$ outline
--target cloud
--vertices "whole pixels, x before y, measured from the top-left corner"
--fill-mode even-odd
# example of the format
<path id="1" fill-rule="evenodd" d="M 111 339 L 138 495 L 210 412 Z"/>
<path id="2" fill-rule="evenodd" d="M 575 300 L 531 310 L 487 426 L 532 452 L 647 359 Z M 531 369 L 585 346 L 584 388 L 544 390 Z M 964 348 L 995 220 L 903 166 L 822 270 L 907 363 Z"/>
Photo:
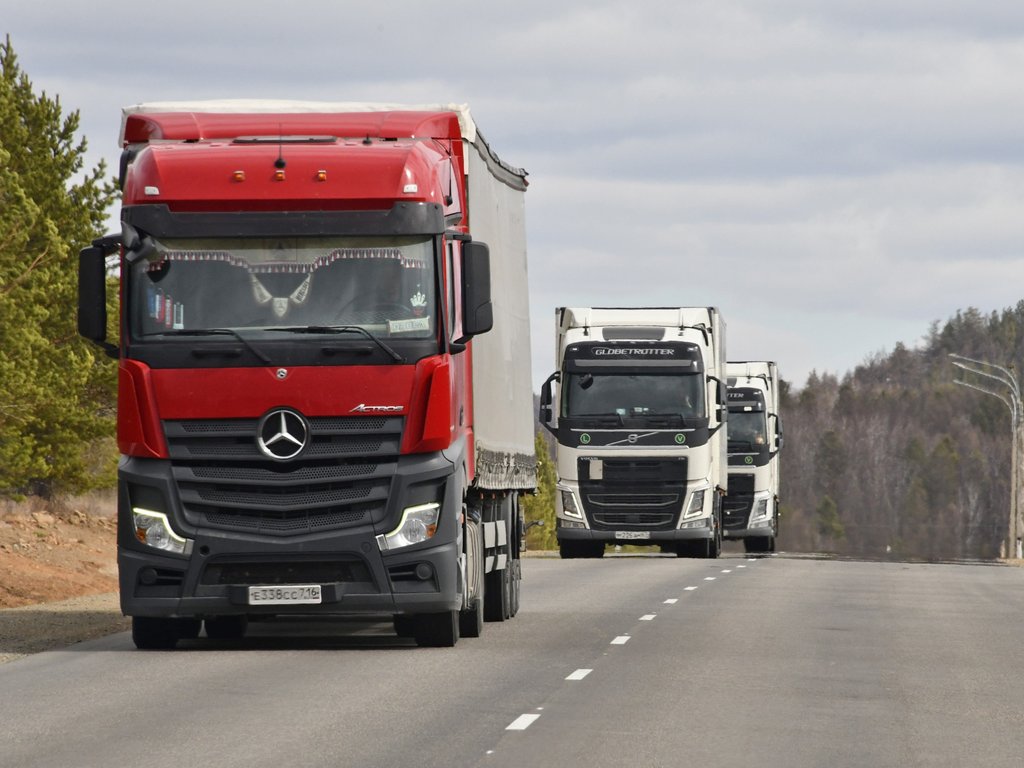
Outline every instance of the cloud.
<path id="1" fill-rule="evenodd" d="M 812 369 L 842 372 L 897 342 L 915 345 L 931 324 L 971 305 L 986 311 L 1014 305 L 1020 297 L 1024 147 L 1024 94 L 1018 84 L 1024 65 L 1024 6 L 1000 1 L 906 0 L 896 3 L 873 0 L 739 0 L 480 3 L 456 0 L 441 10 L 406 1 L 383 7 L 318 0 L 286 7 L 265 0 L 177 3 L 172 14 L 156 2 L 65 2 L 14 5 L 3 18 L 22 65 L 37 87 L 59 94 L 66 109 L 79 109 L 93 164 L 102 156 L 115 168 L 121 105 L 169 99 L 249 97 L 416 102 L 469 102 L 486 138 L 502 158 L 531 172 L 527 204 L 535 384 L 553 367 L 553 308 L 566 305 L 719 305 L 730 326 L 730 348 L 747 357 L 772 356 L 797 384 Z"/>

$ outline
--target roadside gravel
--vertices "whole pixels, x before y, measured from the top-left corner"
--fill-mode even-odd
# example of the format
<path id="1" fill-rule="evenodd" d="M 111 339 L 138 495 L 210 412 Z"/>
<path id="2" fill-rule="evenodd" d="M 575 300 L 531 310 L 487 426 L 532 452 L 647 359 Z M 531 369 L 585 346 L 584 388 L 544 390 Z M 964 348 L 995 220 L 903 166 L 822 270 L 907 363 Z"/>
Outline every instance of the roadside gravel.
<path id="1" fill-rule="evenodd" d="M 66 647 L 82 641 L 98 638 L 130 629 L 130 620 L 121 615 L 117 592 L 73 598 L 60 601 L 0 610 L 0 664 L 12 661 L 34 653 Z"/>

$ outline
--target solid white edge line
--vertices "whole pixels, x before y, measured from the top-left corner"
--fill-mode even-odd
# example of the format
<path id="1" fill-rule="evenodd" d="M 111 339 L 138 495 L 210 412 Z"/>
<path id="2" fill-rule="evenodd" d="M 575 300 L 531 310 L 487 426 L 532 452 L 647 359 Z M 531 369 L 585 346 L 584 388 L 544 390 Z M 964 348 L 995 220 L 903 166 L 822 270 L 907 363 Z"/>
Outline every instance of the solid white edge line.
<path id="1" fill-rule="evenodd" d="M 587 668 L 582 668 L 576 670 L 564 679 L 574 681 L 582 680 L 594 670 Z"/>
<path id="2" fill-rule="evenodd" d="M 506 730 L 525 730 L 537 720 L 541 716 L 537 714 L 522 714 L 507 727 Z"/>

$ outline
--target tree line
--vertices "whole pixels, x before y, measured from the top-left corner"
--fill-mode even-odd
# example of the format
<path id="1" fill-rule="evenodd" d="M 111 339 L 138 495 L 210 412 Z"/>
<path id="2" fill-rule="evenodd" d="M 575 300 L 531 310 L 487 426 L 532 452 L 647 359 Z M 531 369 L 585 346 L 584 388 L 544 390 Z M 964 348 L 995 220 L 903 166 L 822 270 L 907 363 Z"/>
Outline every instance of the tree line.
<path id="1" fill-rule="evenodd" d="M 1014 307 L 986 315 L 975 309 L 960 311 L 944 323 L 935 322 L 917 350 L 898 344 L 890 355 L 875 355 L 843 377 L 812 374 L 801 391 L 785 388 L 781 407 L 786 433 L 781 476 L 782 526 L 779 545 L 790 550 L 825 550 L 857 555 L 892 555 L 933 559 L 998 556 L 1007 532 L 1011 493 L 1012 413 L 999 399 L 954 383 L 971 379 L 951 363 L 954 354 L 998 365 L 1015 375 L 1024 352 L 1024 304 L 1023 300 Z"/>

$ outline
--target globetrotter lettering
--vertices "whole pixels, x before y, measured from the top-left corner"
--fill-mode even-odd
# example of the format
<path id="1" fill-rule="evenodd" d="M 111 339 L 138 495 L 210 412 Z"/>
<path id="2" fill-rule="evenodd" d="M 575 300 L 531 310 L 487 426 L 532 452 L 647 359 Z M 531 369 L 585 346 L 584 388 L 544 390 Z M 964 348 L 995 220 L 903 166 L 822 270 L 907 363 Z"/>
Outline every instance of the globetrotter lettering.
<path id="1" fill-rule="evenodd" d="M 653 357 L 658 356 L 662 357 L 675 356 L 677 350 L 668 348 L 595 348 L 593 351 L 594 356 L 624 356 Z"/>

